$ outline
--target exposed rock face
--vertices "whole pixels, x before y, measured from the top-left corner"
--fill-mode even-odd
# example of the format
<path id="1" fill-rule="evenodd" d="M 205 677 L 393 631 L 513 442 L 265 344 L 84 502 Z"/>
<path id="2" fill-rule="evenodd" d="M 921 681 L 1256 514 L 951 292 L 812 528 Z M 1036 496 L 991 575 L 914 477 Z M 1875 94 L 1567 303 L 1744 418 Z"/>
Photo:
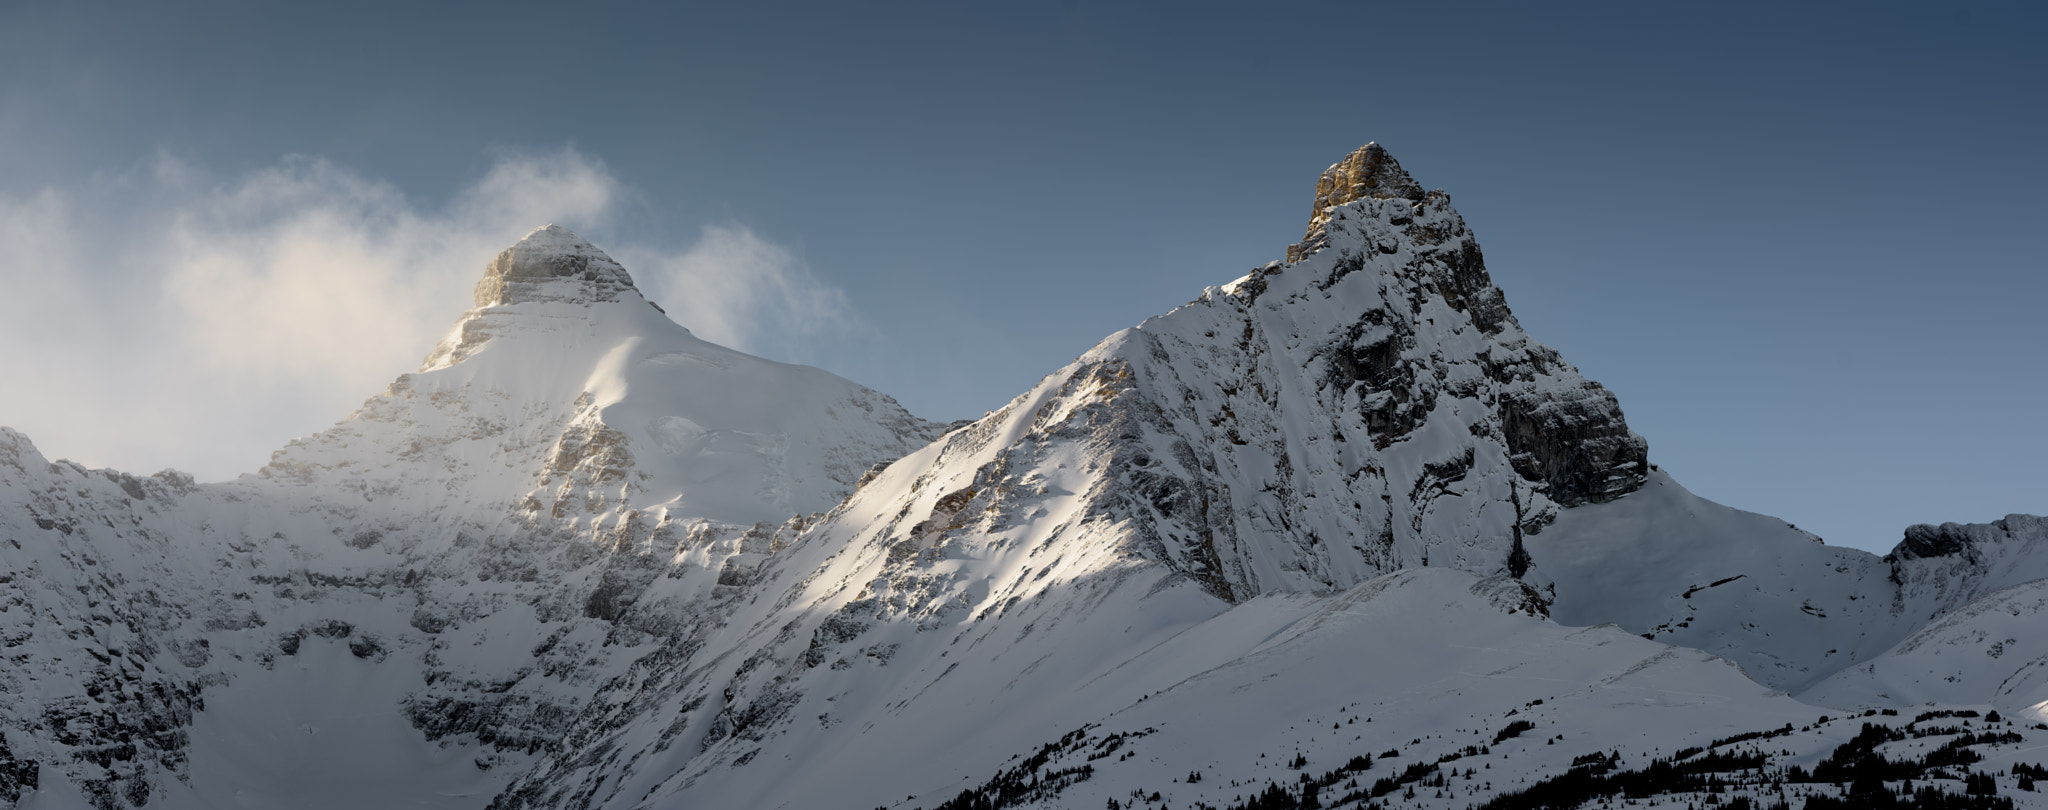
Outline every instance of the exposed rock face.
<path id="1" fill-rule="evenodd" d="M 1371 142 L 1330 167 L 1319 177 L 1309 226 L 1303 242 L 1289 247 L 1286 259 L 1290 264 L 1322 247 L 1323 226 L 1329 219 L 1329 209 L 1363 198 L 1423 200 L 1425 191 L 1377 142 Z"/>
<path id="2" fill-rule="evenodd" d="M 1532 386 L 1513 386 L 1509 380 L 1500 380 L 1512 390 L 1501 402 L 1502 431 L 1518 471 L 1525 477 L 1548 484 L 1548 496 L 1563 507 L 1608 501 L 1641 487 L 1648 463 L 1646 442 L 1627 428 L 1614 395 L 1594 382 L 1578 390 L 1561 390 Z M 1562 361 L 1547 349 L 1541 354 L 1532 352 L 1531 368 L 1540 369 Z"/>
<path id="3" fill-rule="evenodd" d="M 630 301 L 644 302 L 625 269 L 599 249 L 567 229 L 550 224 L 534 231 L 490 261 L 474 291 L 474 308 L 464 315 L 423 361 L 421 372 L 450 367 L 467 359 L 497 335 L 518 333 L 530 320 L 502 309 L 512 305 L 564 304 L 583 306 Z"/>
<path id="4" fill-rule="evenodd" d="M 1414 286 L 1408 302 L 1411 313 L 1420 313 L 1424 297 L 1434 296 L 1469 318 L 1481 335 L 1496 339 L 1515 324 L 1500 290 L 1490 281 L 1478 244 L 1441 191 L 1427 192 L 1379 144 L 1370 142 L 1319 176 L 1312 215 L 1304 242 L 1289 247 L 1289 262 L 1297 262 L 1330 246 L 1333 216 L 1355 227 L 1365 223 L 1338 212 L 1341 207 L 1373 212 L 1385 225 L 1367 250 L 1388 255 L 1403 240 L 1415 244 L 1417 258 L 1395 271 Z M 1550 499 L 1565 507 L 1608 501 L 1639 487 L 1647 470 L 1647 444 L 1628 429 L 1614 395 L 1596 382 L 1563 386 L 1528 385 L 1538 378 L 1577 372 L 1552 349 L 1523 339 L 1523 363 L 1483 363 L 1485 374 L 1506 388 L 1499 407 L 1500 429 L 1521 475 L 1548 485 Z M 1387 339 L 1356 345 L 1336 359 L 1338 370 L 1351 379 L 1398 392 L 1373 412 L 1369 421 L 1389 435 L 1406 433 L 1434 399 L 1434 390 L 1414 390 L 1411 397 L 1400 396 L 1400 389 L 1416 380 L 1414 369 L 1437 357 L 1414 358 L 1413 329 L 1403 329 L 1404 320 L 1385 310 L 1368 312 L 1358 326 L 1392 327 Z M 1339 261 L 1330 283 L 1364 265 L 1354 253 Z M 1358 328 L 1360 337 L 1378 330 Z"/>
<path id="5" fill-rule="evenodd" d="M 1938 525 L 1916 524 L 1906 529 L 1902 540 L 1887 559 L 1904 561 L 1917 559 L 1968 555 L 1979 548 L 2012 542 L 2017 538 L 2032 536 L 2048 537 L 2048 524 L 2038 517 L 2019 514 L 1985 524 L 1963 524 L 1951 522 Z"/>
<path id="6" fill-rule="evenodd" d="M 1903 539 L 1893 552 L 1894 557 L 1904 560 L 1955 555 L 1962 553 L 1971 547 L 1970 537 L 1958 524 L 1948 523 L 1938 527 L 1930 524 L 1916 524 L 1907 529 Z"/>
<path id="7" fill-rule="evenodd" d="M 549 225 L 532 232 L 519 242 L 499 254 L 486 268 L 486 273 L 475 289 L 475 306 L 480 307 L 543 301 L 596 302 L 619 301 L 627 291 L 637 291 L 625 269 L 600 250 L 572 232 L 557 225 Z"/>
<path id="8" fill-rule="evenodd" d="M 33 761 L 18 761 L 6 747 L 4 741 L 0 741 L 0 802 L 18 802 L 24 791 L 34 791 L 39 785 L 39 765 Z"/>
<path id="9" fill-rule="evenodd" d="M 2048 576 L 2048 518 L 2023 514 L 2010 514 L 2002 519 L 1980 524 L 1943 523 L 1939 525 L 1919 524 L 1907 528 L 1901 541 L 1883 560 L 1890 568 L 1890 580 L 1900 587 L 1894 609 L 1914 618 L 1931 618 L 1993 592 Z"/>

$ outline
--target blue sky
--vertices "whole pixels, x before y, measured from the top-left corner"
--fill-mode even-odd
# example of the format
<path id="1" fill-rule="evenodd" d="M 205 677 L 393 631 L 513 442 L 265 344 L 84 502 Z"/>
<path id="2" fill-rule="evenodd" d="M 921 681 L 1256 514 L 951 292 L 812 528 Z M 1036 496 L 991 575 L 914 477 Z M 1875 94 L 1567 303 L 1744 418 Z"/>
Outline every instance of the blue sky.
<path id="1" fill-rule="evenodd" d="M 420 358 L 461 309 L 484 257 L 545 221 L 562 221 L 618 255 L 686 326 L 772 358 L 816 364 L 889 393 L 931 419 L 978 416 L 1107 336 L 1276 257 L 1302 233 L 1317 172 L 1369 139 L 1385 144 L 1424 185 L 1450 191 L 1524 327 L 1614 391 L 1657 462 L 1702 496 L 1787 519 L 1836 543 L 1887 549 L 1906 524 L 2048 512 L 2043 229 L 2048 17 L 2037 4 L 1185 4 L 739 4 L 652 11 L 644 4 L 194 4 L 11 3 L 0 8 L 0 277 L 0 351 L 17 359 L 0 380 L 0 423 L 23 429 L 50 455 L 147 472 L 170 465 L 216 479 L 260 466 L 271 447 L 329 425 Z"/>

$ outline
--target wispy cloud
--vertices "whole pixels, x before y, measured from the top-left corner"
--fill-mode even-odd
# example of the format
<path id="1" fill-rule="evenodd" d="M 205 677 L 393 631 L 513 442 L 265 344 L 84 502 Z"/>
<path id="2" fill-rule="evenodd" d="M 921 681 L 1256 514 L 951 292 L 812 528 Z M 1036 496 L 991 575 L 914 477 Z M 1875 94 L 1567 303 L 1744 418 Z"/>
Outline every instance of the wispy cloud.
<path id="1" fill-rule="evenodd" d="M 28 194 L 0 194 L 0 350 L 9 360 L 0 372 L 0 424 L 24 430 L 48 454 L 145 473 L 170 466 L 215 479 L 253 470 L 289 438 L 323 429 L 419 361 L 468 303 L 484 262 L 533 227 L 555 221 L 588 234 L 606 232 L 629 189 L 601 163 L 570 149 L 551 153 L 503 155 L 481 179 L 443 204 L 421 204 L 395 186 L 316 158 L 295 157 L 226 181 L 190 163 L 163 157 L 133 171 Z M 707 227 L 695 245 L 680 249 L 606 245 L 676 317 L 708 339 L 783 359 L 802 356 L 807 343 L 853 325 L 843 293 L 813 276 L 793 253 L 738 226 Z"/>
<path id="2" fill-rule="evenodd" d="M 641 288 L 675 319 L 702 338 L 748 352 L 786 361 L 809 361 L 811 348 L 864 330 L 853 314 L 844 291 L 819 279 L 797 253 L 737 225 L 712 225 L 704 227 L 696 244 L 680 255 L 627 247 L 612 254 L 637 274 Z"/>

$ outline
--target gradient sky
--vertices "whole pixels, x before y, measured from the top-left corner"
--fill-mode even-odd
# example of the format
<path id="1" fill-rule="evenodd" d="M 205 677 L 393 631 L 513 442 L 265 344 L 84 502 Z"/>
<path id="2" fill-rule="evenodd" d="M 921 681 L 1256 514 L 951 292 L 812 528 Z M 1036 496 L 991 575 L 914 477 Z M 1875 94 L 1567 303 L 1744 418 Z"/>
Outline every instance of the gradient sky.
<path id="1" fill-rule="evenodd" d="M 1380 141 L 1426 186 L 1445 188 L 1482 241 L 1493 276 L 1526 329 L 1614 391 L 1656 462 L 1704 497 L 1784 518 L 1835 543 L 1886 550 L 1908 524 L 2048 513 L 2048 374 L 2042 234 L 2048 233 L 2048 11 L 2023 3 L 1523 4 L 741 4 L 652 11 L 644 4 L 15 3 L 0 6 L 0 352 L 0 424 L 25 430 L 49 456 L 145 472 L 169 466 L 220 479 L 260 466 L 273 447 L 331 424 L 420 358 L 458 313 L 487 256 L 545 221 L 559 221 L 612 251 L 686 327 L 775 359 L 813 363 L 884 391 L 931 419 L 971 417 L 998 406 L 1104 337 L 1277 257 L 1302 234 L 1317 173 L 1367 140 Z"/>

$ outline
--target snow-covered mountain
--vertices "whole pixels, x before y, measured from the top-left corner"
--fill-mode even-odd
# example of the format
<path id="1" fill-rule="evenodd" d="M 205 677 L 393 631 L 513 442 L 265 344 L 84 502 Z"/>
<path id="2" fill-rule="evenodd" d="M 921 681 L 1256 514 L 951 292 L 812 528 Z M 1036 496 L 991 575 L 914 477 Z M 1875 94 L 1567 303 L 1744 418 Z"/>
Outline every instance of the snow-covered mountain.
<path id="1" fill-rule="evenodd" d="M 171 471 L 146 478 L 45 460 L 24 436 L 0 428 L 0 804 L 24 807 L 1119 807 L 1526 806 L 1551 793 L 1669 802 L 1869 799 L 1872 756 L 1901 761 L 1884 779 L 1988 772 L 2008 797 L 2048 805 L 2016 787 L 2047 737 L 2048 656 L 2041 645 L 2048 521 L 2019 514 L 1987 526 L 1914 527 L 1890 557 L 1827 546 L 1781 521 L 1700 500 L 1654 466 L 1612 395 L 1520 330 L 1447 194 L 1425 190 L 1376 144 L 1323 173 L 1306 238 L 1277 261 L 1105 341 L 984 419 L 944 427 L 916 418 L 885 396 L 815 369 L 774 363 L 700 341 L 640 296 L 624 268 L 564 228 L 540 228 L 488 265 L 474 303 L 423 364 L 334 428 L 285 447 L 257 474 L 206 486 Z M 1949 715 L 1880 714 L 1931 700 Z"/>
<path id="2" fill-rule="evenodd" d="M 200 800 L 235 807 L 233 795 L 284 795 L 337 753 L 316 734 L 294 740 L 284 707 L 267 705 L 248 720 L 284 737 L 250 749 L 247 731 L 208 721 L 253 700 L 305 707 L 327 703 L 335 662 L 306 663 L 340 644 L 373 666 L 379 733 L 458 735 L 492 749 L 484 763 L 538 746 L 614 663 L 624 667 L 656 635 L 679 644 L 691 620 L 717 621 L 715 603 L 813 513 L 832 507 L 866 470 L 933 440 L 941 427 L 913 417 L 890 398 L 819 370 L 765 361 L 699 340 L 640 297 L 622 267 L 578 237 L 556 226 L 536 231 L 490 264 L 470 310 L 416 373 L 403 375 L 338 426 L 282 448 L 258 474 L 207 486 L 173 472 L 146 479 L 44 460 L 24 436 L 0 429 L 0 526 L 8 539 L 5 626 L 12 658 L 5 674 L 9 761 L 81 790 L 95 806 L 133 805 L 190 777 Z M 231 764 L 233 796 L 193 775 Z M 667 592 L 649 585 L 665 571 L 676 575 Z M 544 667 L 555 676 L 546 685 L 526 675 Z"/>
<path id="3" fill-rule="evenodd" d="M 490 513 L 502 512 L 507 495 L 518 495 L 518 509 L 556 517 L 586 516 L 585 529 L 644 535 L 665 521 L 745 526 L 830 509 L 873 464 L 894 459 L 938 436 L 938 427 L 913 417 L 888 397 L 813 368 L 769 362 L 699 340 L 641 297 L 624 270 L 602 252 L 563 228 L 537 230 L 493 260 L 476 289 L 475 307 L 458 321 L 416 374 L 401 375 L 386 393 L 334 428 L 280 450 L 259 475 L 319 493 L 342 489 L 365 500 L 425 490 L 452 498 L 481 498 Z"/>

